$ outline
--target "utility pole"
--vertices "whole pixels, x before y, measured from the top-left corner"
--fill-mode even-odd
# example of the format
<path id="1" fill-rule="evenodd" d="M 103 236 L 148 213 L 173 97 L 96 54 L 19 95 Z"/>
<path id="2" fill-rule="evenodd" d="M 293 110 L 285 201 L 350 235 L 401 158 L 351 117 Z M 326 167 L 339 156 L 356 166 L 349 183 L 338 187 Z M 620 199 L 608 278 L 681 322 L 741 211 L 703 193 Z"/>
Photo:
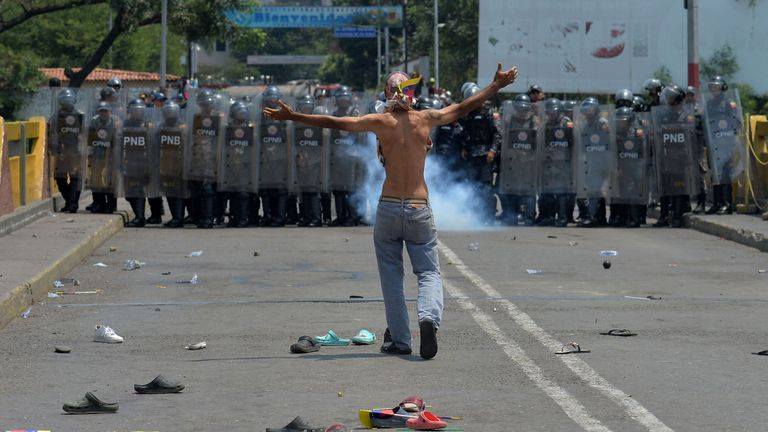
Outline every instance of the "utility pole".
<path id="1" fill-rule="evenodd" d="M 434 66 L 435 88 L 440 88 L 439 81 L 440 83 L 439 76 L 439 17 L 438 0 L 434 0 L 434 62 Z"/>
<path id="2" fill-rule="evenodd" d="M 403 32 L 404 66 L 404 71 L 407 75 L 409 69 L 408 64 L 409 58 L 408 45 L 407 22 L 407 8 L 408 0 L 403 0 Z"/>
<path id="3" fill-rule="evenodd" d="M 377 85 L 381 83 L 382 71 L 382 59 L 381 30 L 381 16 L 382 12 L 381 5 L 381 0 L 378 0 L 378 8 L 377 23 Z"/>
<path id="4" fill-rule="evenodd" d="M 167 52 L 167 32 L 168 28 L 167 17 L 168 13 L 167 6 L 167 0 L 162 0 L 161 25 L 161 41 L 160 64 L 160 86 L 165 92 L 166 82 L 166 74 Z"/>
<path id="5" fill-rule="evenodd" d="M 685 0 L 685 6 L 687 10 L 688 61 L 688 85 L 697 88 L 700 86 L 699 71 L 699 13 L 698 15 L 699 4 L 699 0 Z"/>
<path id="6" fill-rule="evenodd" d="M 384 61 L 385 59 L 384 70 L 385 74 L 389 74 L 390 66 L 390 28 L 385 26 L 384 31 L 384 42 L 385 48 Z"/>

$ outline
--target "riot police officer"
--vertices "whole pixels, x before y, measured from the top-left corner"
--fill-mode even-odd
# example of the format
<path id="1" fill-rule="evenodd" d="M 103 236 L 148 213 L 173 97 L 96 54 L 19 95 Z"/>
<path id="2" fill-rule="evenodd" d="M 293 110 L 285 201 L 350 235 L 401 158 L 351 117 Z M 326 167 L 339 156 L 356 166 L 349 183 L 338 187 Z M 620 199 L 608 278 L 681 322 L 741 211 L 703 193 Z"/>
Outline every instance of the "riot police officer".
<path id="1" fill-rule="evenodd" d="M 691 86 L 687 86 L 685 90 L 685 103 L 692 108 L 695 114 L 696 122 L 696 131 L 695 160 L 697 164 L 697 185 L 696 204 L 692 213 L 700 214 L 705 212 L 707 190 L 706 179 L 708 171 L 708 167 L 706 147 L 706 140 L 704 134 L 702 116 L 700 109 L 697 102 L 697 92 L 695 87 Z"/>
<path id="2" fill-rule="evenodd" d="M 647 132 L 644 124 L 631 107 L 623 106 L 616 109 L 614 117 L 614 135 L 615 139 L 614 152 L 614 163 L 616 168 L 612 170 L 611 215 L 617 214 L 614 220 L 614 226 L 625 226 L 629 228 L 641 227 L 648 198 L 647 183 L 647 169 L 648 165 L 645 159 L 649 157 L 648 148 Z"/>
<path id="3" fill-rule="evenodd" d="M 480 201 L 479 212 L 479 218 L 484 225 L 491 225 L 495 219 L 496 207 L 496 198 L 493 193 L 492 184 L 493 178 L 494 160 L 497 152 L 500 135 L 488 105 L 484 104 L 481 108 L 469 114 L 459 121 L 466 132 L 462 150 L 462 156 L 467 162 L 468 181 L 475 187 Z M 462 95 L 465 100 L 481 90 L 476 85 L 467 87 Z"/>
<path id="4" fill-rule="evenodd" d="M 260 131 L 261 147 L 260 168 L 259 173 L 260 177 L 259 188 L 263 209 L 263 216 L 260 226 L 279 227 L 285 226 L 285 218 L 288 195 L 290 154 L 287 133 L 287 126 L 285 122 L 272 120 L 262 113 Z M 282 93 L 277 86 L 268 86 L 262 96 L 262 107 L 274 108 L 278 106 L 278 102 L 282 97 Z"/>
<path id="5" fill-rule="evenodd" d="M 184 224 L 184 200 L 189 197 L 185 168 L 186 155 L 188 151 L 188 128 L 181 115 L 181 107 L 174 101 L 170 101 L 162 107 L 162 121 L 159 125 L 158 130 L 159 164 L 159 187 L 161 194 L 165 196 L 171 213 L 171 219 L 163 225 L 169 228 L 182 228 Z"/>
<path id="6" fill-rule="evenodd" d="M 225 138 L 222 148 L 221 166 L 217 183 L 220 195 L 224 195 L 230 206 L 228 227 L 244 228 L 249 225 L 251 212 L 250 207 L 252 199 L 251 194 L 256 192 L 255 161 L 256 150 L 255 127 L 252 121 L 250 106 L 246 101 L 235 101 L 229 107 L 229 121 L 225 129 Z"/>
<path id="7" fill-rule="evenodd" d="M 345 131 L 331 130 L 331 184 L 336 214 L 336 219 L 331 222 L 330 226 L 343 226 L 347 227 L 354 226 L 358 221 L 357 211 L 352 204 L 351 197 L 355 193 L 359 177 L 358 171 L 361 167 L 357 155 L 360 136 Z M 348 86 L 340 86 L 333 94 L 335 108 L 332 115 L 337 117 L 356 116 L 360 114 L 353 104 L 353 94 Z"/>
<path id="8" fill-rule="evenodd" d="M 539 192 L 539 216 L 537 220 L 538 225 L 547 226 L 554 225 L 560 227 L 566 227 L 568 223 L 568 212 L 573 212 L 570 203 L 574 201 L 573 160 L 574 133 L 572 120 L 564 115 L 562 102 L 555 98 L 550 98 L 544 102 L 542 126 L 539 133 L 538 170 L 539 180 L 538 184 Z"/>
<path id="9" fill-rule="evenodd" d="M 146 225 L 145 212 L 145 199 L 149 195 L 150 179 L 150 153 L 153 147 L 151 143 L 153 125 L 146 119 L 146 105 L 139 99 L 134 99 L 128 105 L 123 131 L 122 156 L 123 192 L 135 215 L 133 219 L 125 225 L 129 227 L 142 227 Z"/>
<path id="10" fill-rule="evenodd" d="M 320 193 L 328 190 L 328 163 L 329 153 L 327 136 L 326 131 L 320 128 L 297 124 L 294 124 L 294 130 L 293 139 L 296 175 L 295 182 L 297 191 L 300 195 L 300 212 L 297 225 L 307 227 L 323 227 L 320 197 Z M 308 94 L 298 99 L 296 104 L 297 111 L 303 114 L 324 114 L 324 110 L 316 112 L 316 103 L 315 98 Z"/>
<path id="11" fill-rule="evenodd" d="M 628 204 L 612 203 L 610 207 L 610 216 L 608 221 L 608 225 L 616 227 L 625 226 L 628 222 L 630 209 Z M 635 97 L 630 89 L 620 89 L 615 93 L 614 100 L 614 108 L 617 110 L 621 108 L 628 108 L 632 109 L 635 103 Z M 634 123 L 634 115 L 630 121 Z"/>
<path id="12" fill-rule="evenodd" d="M 651 155 L 648 159 L 649 165 L 648 169 L 649 177 L 649 203 L 651 207 L 655 207 L 657 201 L 660 205 L 660 219 L 656 221 L 656 226 L 667 226 L 670 222 L 667 220 L 668 214 L 666 210 L 661 210 L 663 208 L 668 209 L 670 204 L 666 201 L 662 203 L 659 195 L 657 182 L 658 178 L 656 171 L 654 153 L 656 149 L 656 145 L 651 145 L 649 148 Z M 660 105 L 660 95 L 664 85 L 658 78 L 649 78 L 643 84 L 643 89 L 645 93 L 645 110 L 649 112 L 652 111 L 652 108 Z"/>
<path id="13" fill-rule="evenodd" d="M 49 138 L 51 158 L 54 164 L 53 174 L 57 186 L 65 201 L 62 212 L 76 213 L 82 188 L 82 174 L 83 168 L 82 164 L 84 147 L 84 114 L 76 109 L 77 96 L 74 90 L 66 88 L 59 92 L 57 99 L 57 105 L 50 121 L 51 138 Z"/>
<path id="14" fill-rule="evenodd" d="M 587 209 L 587 214 L 580 219 L 579 226 L 584 227 L 597 227 L 606 225 L 606 199 L 607 190 L 605 186 L 609 180 L 611 160 L 612 156 L 610 138 L 610 126 L 608 121 L 601 113 L 601 106 L 595 97 L 588 97 L 581 102 L 579 113 L 579 145 L 578 149 L 579 163 L 577 174 L 579 194 L 586 199 Z"/>
<path id="15" fill-rule="evenodd" d="M 456 179 L 465 177 L 461 170 L 462 166 L 461 161 L 461 152 L 463 144 L 467 138 L 465 130 L 458 121 L 435 128 L 433 140 L 433 147 L 431 155 L 447 174 Z M 436 100 L 433 105 L 434 109 L 442 109 L 442 102 Z"/>
<path id="16" fill-rule="evenodd" d="M 93 202 L 90 212 L 97 213 L 112 213 L 116 211 L 117 203 L 116 193 L 117 179 L 117 164 L 121 147 L 119 140 L 119 133 L 122 129 L 121 119 L 113 113 L 111 104 L 105 101 L 100 101 L 97 106 L 95 114 L 90 121 L 87 142 L 88 151 L 87 158 L 87 166 L 88 174 L 86 180 L 88 187 L 92 192 Z"/>
<path id="17" fill-rule="evenodd" d="M 546 96 L 542 88 L 538 84 L 534 84 L 529 87 L 527 94 L 531 101 L 534 104 L 545 100 Z"/>
<path id="18" fill-rule="evenodd" d="M 704 96 L 704 107 L 706 114 L 706 139 L 710 162 L 713 198 L 713 204 L 706 214 L 732 214 L 734 210 L 733 201 L 733 183 L 738 175 L 744 170 L 744 159 L 740 154 L 743 148 L 743 123 L 739 101 L 736 94 L 728 91 L 728 84 L 722 76 L 715 76 L 707 83 L 707 92 Z"/>
<path id="19" fill-rule="evenodd" d="M 503 211 L 502 222 L 508 225 L 516 226 L 520 215 L 526 227 L 534 224 L 536 202 L 535 204 L 537 177 L 536 163 L 538 119 L 535 113 L 529 97 L 525 94 L 518 94 L 510 104 L 505 104 L 503 115 L 503 138 L 499 156 L 497 184 L 499 196 Z"/>

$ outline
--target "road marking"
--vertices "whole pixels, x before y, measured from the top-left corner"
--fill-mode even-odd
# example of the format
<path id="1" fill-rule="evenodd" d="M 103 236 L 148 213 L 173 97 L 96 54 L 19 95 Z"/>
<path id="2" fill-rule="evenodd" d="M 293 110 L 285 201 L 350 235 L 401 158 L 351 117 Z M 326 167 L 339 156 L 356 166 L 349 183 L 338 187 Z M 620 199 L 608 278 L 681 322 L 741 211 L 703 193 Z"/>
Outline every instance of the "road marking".
<path id="1" fill-rule="evenodd" d="M 635 400 L 601 376 L 590 366 L 586 362 L 575 356 L 557 356 L 571 371 L 587 384 L 618 404 L 633 419 L 652 432 L 672 432 L 673 430 L 666 425 L 648 410 Z M 455 253 L 442 242 L 438 240 L 438 247 L 440 251 L 464 277 L 490 297 L 499 298 L 496 302 L 504 306 L 509 314 L 517 324 L 553 353 L 562 348 L 563 344 L 541 328 L 529 315 L 521 311 L 513 302 L 502 298 L 501 294 L 469 268 L 464 263 Z"/>
<path id="2" fill-rule="evenodd" d="M 456 298 L 459 305 L 472 316 L 475 321 L 503 350 L 507 356 L 517 364 L 534 384 L 562 408 L 569 417 L 586 431 L 595 432 L 610 432 L 611 430 L 605 426 L 597 419 L 591 416 L 585 407 L 572 395 L 545 376 L 541 369 L 513 339 L 504 334 L 492 318 L 485 313 L 478 307 L 459 289 L 447 280 L 442 281 L 449 294 Z"/>

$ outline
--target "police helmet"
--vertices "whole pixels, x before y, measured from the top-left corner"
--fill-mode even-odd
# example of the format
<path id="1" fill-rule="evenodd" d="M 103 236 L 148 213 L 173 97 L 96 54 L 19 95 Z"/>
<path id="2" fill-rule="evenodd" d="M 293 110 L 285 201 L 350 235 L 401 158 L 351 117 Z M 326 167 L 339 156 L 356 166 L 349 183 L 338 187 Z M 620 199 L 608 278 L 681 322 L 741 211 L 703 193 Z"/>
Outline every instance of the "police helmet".
<path id="1" fill-rule="evenodd" d="M 108 80 L 107 85 L 107 86 L 112 88 L 116 91 L 119 91 L 122 87 L 122 83 L 120 79 L 116 77 L 113 77 Z"/>
<path id="2" fill-rule="evenodd" d="M 466 100 L 472 96 L 480 92 L 481 90 L 477 85 L 473 85 L 464 89 L 463 93 L 462 91 L 462 96 L 463 100 Z"/>
<path id="3" fill-rule="evenodd" d="M 212 91 L 208 89 L 202 89 L 197 95 L 197 104 L 202 108 L 212 108 L 214 100 L 214 95 Z"/>
<path id="4" fill-rule="evenodd" d="M 311 114 L 315 107 L 316 103 L 315 98 L 308 94 L 306 94 L 298 99 L 296 103 L 297 110 L 301 113 L 306 114 Z"/>
<path id="5" fill-rule="evenodd" d="M 179 117 L 181 109 L 178 103 L 173 100 L 170 100 L 163 106 L 162 111 L 163 116 L 167 119 L 174 119 Z"/>
<path id="6" fill-rule="evenodd" d="M 628 89 L 619 89 L 615 94 L 615 108 L 626 107 L 631 107 L 634 96 L 632 92 Z"/>
<path id="7" fill-rule="evenodd" d="M 649 94 L 659 94 L 664 86 L 660 80 L 656 78 L 648 78 L 643 84 L 643 89 Z"/>
<path id="8" fill-rule="evenodd" d="M 460 89 L 460 94 L 464 94 L 466 90 L 467 89 L 473 86 L 477 86 L 477 84 L 473 82 L 466 82 L 464 83 L 463 83 Z"/>
<path id="9" fill-rule="evenodd" d="M 660 102 L 665 105 L 669 106 L 678 105 L 683 102 L 685 95 L 682 89 L 678 86 L 674 84 L 667 85 L 662 90 L 660 97 Z"/>
<path id="10" fill-rule="evenodd" d="M 542 93 L 543 91 L 542 87 L 536 84 L 534 84 L 530 86 L 527 93 L 529 96 L 534 93 Z"/>
<path id="11" fill-rule="evenodd" d="M 529 96 L 525 94 L 518 94 L 514 99 L 512 103 L 512 110 L 516 117 L 521 117 L 519 118 L 528 117 L 532 112 L 532 105 Z"/>
<path id="12" fill-rule="evenodd" d="M 353 99 L 353 95 L 351 89 L 347 86 L 342 85 L 334 91 L 333 95 L 335 102 L 336 106 L 343 108 L 347 108 L 351 106 Z"/>
<path id="13" fill-rule="evenodd" d="M 283 96 L 282 93 L 278 87 L 273 85 L 269 85 L 265 90 L 262 96 L 264 100 L 278 100 Z"/>
<path id="14" fill-rule="evenodd" d="M 643 112 L 647 111 L 647 107 L 645 101 L 642 97 L 638 96 L 634 96 L 633 98 L 632 105 L 632 109 L 636 112 Z"/>
<path id="15" fill-rule="evenodd" d="M 712 91 L 719 89 L 721 91 L 727 91 L 728 87 L 727 83 L 723 77 L 719 75 L 716 75 L 709 80 L 708 85 L 709 90 Z"/>
<path id="16" fill-rule="evenodd" d="M 444 106 L 443 102 L 440 98 L 436 97 L 434 98 L 432 98 L 432 109 L 439 110 L 443 108 Z"/>
<path id="17" fill-rule="evenodd" d="M 425 110 L 434 108 L 432 107 L 434 102 L 432 98 L 428 97 L 423 97 L 425 98 L 420 98 L 415 105 L 415 109 L 419 111 Z"/>
<path id="18" fill-rule="evenodd" d="M 697 93 L 697 91 L 695 87 L 691 86 L 687 86 L 685 90 L 685 95 L 687 96 L 691 96 L 695 97 Z"/>
<path id="19" fill-rule="evenodd" d="M 248 118 L 249 109 L 245 103 L 240 101 L 235 101 L 230 107 L 230 115 L 233 119 L 241 121 L 246 121 Z"/>
<path id="20" fill-rule="evenodd" d="M 96 111 L 98 112 L 102 112 L 106 111 L 107 112 L 111 112 L 112 108 L 110 104 L 104 101 L 100 101 L 97 105 Z"/>
<path id="21" fill-rule="evenodd" d="M 69 110 L 74 109 L 77 101 L 76 94 L 74 90 L 70 88 L 65 88 L 59 93 L 57 98 L 59 105 L 62 109 Z"/>
<path id="22" fill-rule="evenodd" d="M 578 105 L 578 102 L 575 100 L 565 100 L 567 101 L 563 101 L 563 109 L 566 114 L 567 115 L 572 116 L 574 111 Z"/>
<path id="23" fill-rule="evenodd" d="M 548 98 L 544 103 L 544 110 L 549 120 L 554 121 L 558 119 L 563 111 L 563 103 L 559 99 L 555 98 Z"/>
<path id="24" fill-rule="evenodd" d="M 597 99 L 593 97 L 588 97 L 583 100 L 580 106 L 580 110 L 581 114 L 591 118 L 596 116 L 599 111 L 599 103 Z"/>
<path id="25" fill-rule="evenodd" d="M 627 128 L 634 120 L 635 114 L 632 108 L 628 107 L 621 107 L 615 110 L 615 115 L 616 121 L 618 125 Z"/>
<path id="26" fill-rule="evenodd" d="M 111 87 L 107 86 L 100 90 L 99 95 L 100 100 L 105 101 L 110 101 L 114 100 L 116 93 L 115 89 Z"/>

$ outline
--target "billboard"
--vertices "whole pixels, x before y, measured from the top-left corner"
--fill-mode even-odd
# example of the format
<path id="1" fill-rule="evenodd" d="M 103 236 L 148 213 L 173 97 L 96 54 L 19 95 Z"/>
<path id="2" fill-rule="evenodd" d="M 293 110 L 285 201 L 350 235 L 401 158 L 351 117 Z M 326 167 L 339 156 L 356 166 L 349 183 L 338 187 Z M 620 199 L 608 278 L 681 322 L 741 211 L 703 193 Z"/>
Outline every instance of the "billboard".
<path id="1" fill-rule="evenodd" d="M 281 7 L 258 7 L 246 12 L 230 10 L 224 15 L 237 26 L 255 28 L 325 28 L 346 27 L 356 25 L 377 26 L 380 20 L 382 27 L 401 27 L 403 16 L 402 6 L 336 7 L 326 7 L 322 6 L 312 7 L 305 6 Z"/>
<path id="2" fill-rule="evenodd" d="M 573 1 L 551 0 L 518 0 L 514 1 L 480 0 L 480 16 L 478 42 L 478 84 L 485 85 L 491 82 L 498 61 L 506 67 L 513 64 L 520 68 L 520 75 L 516 83 L 506 88 L 506 92 L 522 92 L 535 83 L 540 85 L 548 92 L 593 93 L 612 93 L 621 88 L 639 89 L 643 81 L 663 66 L 667 67 L 676 81 L 686 83 L 686 15 L 681 2 L 666 0 L 587 0 Z"/>

